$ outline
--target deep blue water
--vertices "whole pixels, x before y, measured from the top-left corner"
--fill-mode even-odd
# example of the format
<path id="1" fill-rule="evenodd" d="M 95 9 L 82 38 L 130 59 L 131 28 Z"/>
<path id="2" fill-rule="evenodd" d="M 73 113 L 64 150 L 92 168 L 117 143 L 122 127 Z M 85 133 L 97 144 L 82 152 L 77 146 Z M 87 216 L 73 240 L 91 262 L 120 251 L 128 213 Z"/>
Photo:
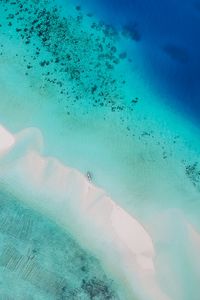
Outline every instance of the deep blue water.
<path id="1" fill-rule="evenodd" d="M 133 39 L 133 43 L 137 43 L 144 58 L 148 75 L 157 87 L 162 90 L 162 94 L 167 94 L 175 106 L 189 117 L 194 119 L 200 126 L 200 0 L 118 0 L 82 0 L 81 5 L 89 7 L 98 17 L 106 23 L 114 26 L 119 30 L 127 29 L 132 33 Z"/>

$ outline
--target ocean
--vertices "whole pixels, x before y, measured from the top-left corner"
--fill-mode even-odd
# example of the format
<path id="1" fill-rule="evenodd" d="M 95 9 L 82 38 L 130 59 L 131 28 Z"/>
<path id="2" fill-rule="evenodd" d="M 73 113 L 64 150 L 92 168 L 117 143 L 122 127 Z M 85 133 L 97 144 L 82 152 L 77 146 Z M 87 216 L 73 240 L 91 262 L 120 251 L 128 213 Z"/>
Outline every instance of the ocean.
<path id="1" fill-rule="evenodd" d="M 115 27 L 117 31 L 122 31 L 127 28 L 132 34 L 133 43 L 137 44 L 141 56 L 144 63 L 142 73 L 146 72 L 156 87 L 163 95 L 168 94 L 171 100 L 170 104 L 179 112 L 186 114 L 186 118 L 190 119 L 198 125 L 200 109 L 199 98 L 199 83 L 200 79 L 199 66 L 200 58 L 199 54 L 200 46 L 199 38 L 200 32 L 200 5 L 199 1 L 190 1 L 186 0 L 182 1 L 158 1 L 152 0 L 148 1 L 130 0 L 122 1 L 118 0 L 104 1 L 80 1 L 81 5 L 86 9 L 90 9 L 98 18 L 107 24 Z M 132 49 L 130 44 L 129 54 L 131 57 Z"/>
<path id="2" fill-rule="evenodd" d="M 199 72 L 199 2 L 184 1 L 180 3 L 173 1 L 100 1 L 29 0 L 11 1 L 0 1 L 1 18 L 0 25 L 0 202 L 1 209 L 0 220 L 0 298 L 5 299 L 42 299 L 147 300 L 198 300 L 200 271 L 199 259 L 200 241 L 199 203 L 200 195 L 199 92 L 198 88 Z"/>

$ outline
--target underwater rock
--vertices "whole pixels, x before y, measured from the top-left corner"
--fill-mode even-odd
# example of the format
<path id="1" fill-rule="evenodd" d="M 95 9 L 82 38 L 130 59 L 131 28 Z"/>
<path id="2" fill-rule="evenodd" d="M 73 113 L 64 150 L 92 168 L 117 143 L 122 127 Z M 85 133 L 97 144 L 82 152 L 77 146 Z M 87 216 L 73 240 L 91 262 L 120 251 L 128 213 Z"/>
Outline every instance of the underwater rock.
<path id="1" fill-rule="evenodd" d="M 172 44 L 168 44 L 163 47 L 163 51 L 172 59 L 178 62 L 183 63 L 187 63 L 189 59 L 189 55 L 186 49 L 182 47 L 177 46 Z"/>
<path id="2" fill-rule="evenodd" d="M 195 163 L 188 165 L 185 167 L 185 172 L 188 177 L 196 188 L 200 191 L 200 167 L 198 163 L 199 162 L 195 162 Z"/>
<path id="3" fill-rule="evenodd" d="M 136 22 L 134 23 L 129 23 L 123 26 L 122 31 L 122 35 L 131 39 L 134 41 L 139 42 L 141 39 L 141 33 L 140 33 L 138 28 L 138 24 Z"/>
<path id="4" fill-rule="evenodd" d="M 91 300 L 96 299 L 96 296 L 98 299 L 111 300 L 117 300 L 117 298 L 114 298 L 114 296 L 109 289 L 107 285 L 102 281 L 94 277 L 94 278 L 91 279 L 87 281 L 85 280 L 82 281 L 82 288 L 89 296 Z"/>

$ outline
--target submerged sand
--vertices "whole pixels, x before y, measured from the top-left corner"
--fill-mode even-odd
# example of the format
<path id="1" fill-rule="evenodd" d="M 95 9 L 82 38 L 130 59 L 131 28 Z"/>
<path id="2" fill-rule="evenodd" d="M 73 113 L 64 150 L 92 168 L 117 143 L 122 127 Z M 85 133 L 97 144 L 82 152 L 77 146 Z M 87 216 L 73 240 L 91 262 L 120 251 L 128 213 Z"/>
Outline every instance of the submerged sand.
<path id="1" fill-rule="evenodd" d="M 142 299 L 170 299 L 175 296 L 177 300 L 186 292 L 183 287 L 184 281 L 190 278 L 180 273 L 184 261 L 195 275 L 193 279 L 193 286 L 199 283 L 194 279 L 199 277 L 198 255 L 200 244 L 200 235 L 181 210 L 169 208 L 160 213 L 159 204 L 156 212 L 146 219 L 146 229 L 133 217 L 111 199 L 103 190 L 96 187 L 88 181 L 87 177 L 75 170 L 63 165 L 55 158 L 42 156 L 43 143 L 41 133 L 35 129 L 27 129 L 14 136 L 1 126 L 1 165 L 0 174 L 1 190 L 10 193 L 33 208 L 45 214 L 75 236 L 84 248 L 89 250 L 100 259 L 104 267 L 124 288 L 127 299 L 137 298 Z M 173 289 L 173 281 L 179 282 L 180 288 Z M 163 279 L 168 281 L 163 285 Z M 184 251 L 178 249 L 184 247 Z"/>
<path id="2" fill-rule="evenodd" d="M 0 110 L 0 121 L 10 131 L 14 133 L 28 127 L 38 127 L 44 137 L 44 149 L 41 153 L 41 134 L 34 130 L 27 129 L 15 137 L 19 140 L 3 164 L 1 185 L 11 190 L 27 203 L 50 216 L 63 226 L 66 226 L 83 245 L 100 257 L 107 270 L 113 270 L 113 276 L 122 282 L 126 281 L 129 293 L 134 293 L 140 299 L 150 299 L 150 295 L 156 299 L 198 299 L 199 291 L 199 272 L 198 257 L 200 224 L 199 219 L 200 177 L 199 154 L 200 150 L 198 130 L 169 107 L 163 104 L 171 95 L 158 92 L 144 71 L 139 68 L 142 59 L 137 48 L 133 46 L 132 61 L 120 55 L 130 41 L 83 11 L 78 11 L 72 3 L 66 4 L 66 9 L 58 8 L 58 3 L 50 1 L 1 1 L 2 15 L 1 25 L 0 86 L 1 93 Z M 66 211 L 59 208 L 67 203 L 59 191 L 65 188 L 68 197 L 75 200 Z M 91 205 L 88 213 L 88 203 L 85 198 L 89 189 Z M 49 190 L 55 186 L 56 192 L 50 195 L 51 200 L 49 203 Z M 138 235 L 147 237 L 147 244 L 138 239 Z M 61 196 L 60 207 L 55 206 L 54 201 Z M 85 175 L 89 172 L 93 183 L 89 183 Z M 46 159 L 50 155 L 57 159 Z M 127 231 L 127 222 L 131 224 Z M 57 177 L 53 174 L 58 169 Z M 32 191 L 37 197 L 32 198 Z M 115 256 L 115 249 L 119 249 Z M 97 236 L 101 238 L 98 243 Z M 47 186 L 43 188 L 45 181 Z"/>
<path id="3" fill-rule="evenodd" d="M 67 168 L 54 158 L 46 157 L 42 157 L 40 153 L 42 145 L 41 135 L 37 130 L 31 129 L 27 129 L 20 133 L 15 137 L 2 127 L 0 127 L 1 141 L 3 147 L 1 151 L 1 190 L 9 191 L 15 196 L 34 208 L 42 212 L 75 235 L 84 247 L 93 252 L 97 257 L 101 258 L 108 270 L 123 281 L 126 288 L 132 290 L 129 295 L 130 299 L 137 293 L 132 287 L 132 281 L 130 281 L 129 273 L 137 279 L 138 272 L 144 277 L 140 284 L 142 285 L 147 273 L 148 276 L 154 276 L 154 265 L 153 260 L 154 254 L 154 250 L 151 238 L 141 225 L 137 221 L 121 208 L 102 190 L 89 183 L 85 176 L 73 169 Z M 120 261 L 119 266 L 115 265 Z"/>

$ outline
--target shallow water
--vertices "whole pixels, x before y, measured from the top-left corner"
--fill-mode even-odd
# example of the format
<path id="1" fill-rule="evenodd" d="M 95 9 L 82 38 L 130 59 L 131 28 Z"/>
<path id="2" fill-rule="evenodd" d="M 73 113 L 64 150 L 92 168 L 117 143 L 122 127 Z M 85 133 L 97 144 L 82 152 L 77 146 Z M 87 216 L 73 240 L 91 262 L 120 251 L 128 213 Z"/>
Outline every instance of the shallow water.
<path id="1" fill-rule="evenodd" d="M 2 299 L 19 299 L 90 299 L 95 297 L 98 299 L 116 299 L 118 298 L 114 290 L 114 284 L 111 280 L 107 278 L 97 259 L 85 252 L 73 238 L 49 220 L 36 212 L 25 206 L 20 204 L 19 199 L 13 199 L 12 195 L 2 193 L 0 197 L 1 213 L 0 233 L 1 247 L 0 263 L 1 273 L 1 295 Z"/>
<path id="2" fill-rule="evenodd" d="M 156 271 L 154 284 L 162 290 L 162 294 L 157 294 L 156 299 L 198 299 L 200 271 L 198 263 L 199 199 L 200 184 L 199 147 L 199 130 L 169 103 L 178 101 L 174 92 L 163 94 L 152 79 L 152 73 L 145 71 L 146 60 L 141 47 L 133 43 L 128 29 L 124 34 L 100 22 L 100 16 L 90 14 L 89 3 L 87 8 L 77 6 L 75 2 L 51 1 L 1 1 L 1 26 L 0 87 L 1 91 L 0 110 L 0 123 L 14 133 L 31 126 L 39 128 L 44 136 L 44 144 L 43 155 L 50 155 L 58 158 L 64 164 L 80 171 L 96 185 L 101 187 L 123 208 L 139 220 L 153 240 L 156 253 L 154 261 Z M 53 223 L 55 219 L 48 220 L 43 212 L 38 213 L 32 211 L 34 201 L 22 196 L 15 200 L 11 199 L 20 191 L 20 187 L 11 195 L 2 196 L 2 215 L 1 219 L 2 237 L 1 257 L 2 295 L 28 299 L 51 299 L 104 299 L 117 299 L 118 291 L 114 282 L 118 280 L 106 265 L 116 251 L 111 245 L 104 257 L 95 248 L 95 238 L 83 242 L 84 232 L 76 232 L 69 226 L 66 233 Z M 164 48 L 173 58 L 186 59 L 186 55 L 170 45 Z M 151 299 L 139 292 L 134 278 L 133 283 L 135 291 L 129 299 Z M 37 274 L 31 279 L 24 268 L 33 268 L 33 273 L 39 264 L 45 275 Z M 29 265 L 30 250 L 40 248 Z M 60 286 L 48 290 L 45 282 L 53 280 L 52 286 Z M 34 143 L 34 138 L 31 134 L 26 144 Z M 10 182 L 1 177 L 1 187 Z M 153 288 L 147 284 L 146 289 L 147 296 Z M 66 289 L 59 283 L 63 280 L 67 285 Z M 11 281 L 16 283 L 11 292 L 10 288 Z M 126 298 L 120 290 L 119 297 Z M 21 207 L 21 202 L 25 202 L 26 208 Z M 21 261 L 21 266 L 16 265 L 16 261 Z M 59 223 L 59 212 L 55 220 Z M 126 284 L 123 289 L 126 295 Z M 137 39 L 136 32 L 133 39 Z"/>

